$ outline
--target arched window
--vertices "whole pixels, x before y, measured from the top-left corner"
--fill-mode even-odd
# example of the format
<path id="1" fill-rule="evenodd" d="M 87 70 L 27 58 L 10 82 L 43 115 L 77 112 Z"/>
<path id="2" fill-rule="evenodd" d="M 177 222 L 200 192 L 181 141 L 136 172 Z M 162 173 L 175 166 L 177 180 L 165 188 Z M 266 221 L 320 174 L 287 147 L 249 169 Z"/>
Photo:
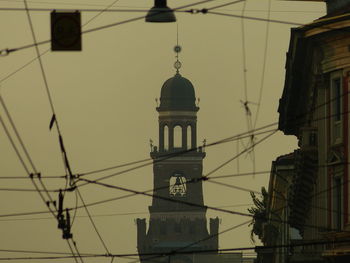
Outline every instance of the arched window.
<path id="1" fill-rule="evenodd" d="M 163 132 L 164 138 L 164 150 L 168 150 L 169 148 L 169 129 L 167 125 L 165 125 L 164 128 Z"/>
<path id="2" fill-rule="evenodd" d="M 187 127 L 187 133 L 186 131 L 187 135 L 187 149 L 191 149 L 192 147 L 192 128 L 189 124 Z"/>
<path id="3" fill-rule="evenodd" d="M 180 174 L 174 174 L 170 179 L 169 184 L 170 182 L 169 191 L 170 196 L 178 197 L 182 197 L 186 196 L 187 187 L 186 185 L 186 181 L 185 177 Z"/>
<path id="4" fill-rule="evenodd" d="M 182 130 L 181 126 L 178 125 L 174 127 L 174 148 L 181 148 L 182 146 Z"/>

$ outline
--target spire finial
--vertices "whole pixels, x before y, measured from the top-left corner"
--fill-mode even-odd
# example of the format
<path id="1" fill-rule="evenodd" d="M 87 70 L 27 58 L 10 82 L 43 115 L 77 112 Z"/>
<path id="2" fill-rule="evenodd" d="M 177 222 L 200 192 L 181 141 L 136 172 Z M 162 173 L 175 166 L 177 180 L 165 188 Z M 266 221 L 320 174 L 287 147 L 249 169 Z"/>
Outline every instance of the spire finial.
<path id="1" fill-rule="evenodd" d="M 181 47 L 178 43 L 178 23 L 177 25 L 177 43 L 175 47 L 174 46 L 174 50 L 176 53 L 176 63 L 175 61 L 174 66 L 175 68 L 177 73 L 179 73 L 179 69 L 180 69 L 182 64 L 181 63 L 179 60 L 179 54 L 181 51 Z"/>

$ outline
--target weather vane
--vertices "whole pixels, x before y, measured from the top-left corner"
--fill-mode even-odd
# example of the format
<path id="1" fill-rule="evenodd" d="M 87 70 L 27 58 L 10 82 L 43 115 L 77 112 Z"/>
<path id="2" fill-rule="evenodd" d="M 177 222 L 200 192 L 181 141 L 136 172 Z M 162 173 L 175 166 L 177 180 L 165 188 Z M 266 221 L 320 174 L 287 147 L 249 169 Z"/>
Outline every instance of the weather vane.
<path id="1" fill-rule="evenodd" d="M 177 43 L 175 47 L 174 46 L 174 50 L 176 53 L 176 62 L 174 64 L 175 70 L 176 68 L 177 73 L 179 73 L 179 69 L 180 69 L 182 65 L 180 61 L 179 60 L 179 53 L 180 53 L 182 49 L 180 45 L 178 43 L 178 24 L 177 27 Z"/>

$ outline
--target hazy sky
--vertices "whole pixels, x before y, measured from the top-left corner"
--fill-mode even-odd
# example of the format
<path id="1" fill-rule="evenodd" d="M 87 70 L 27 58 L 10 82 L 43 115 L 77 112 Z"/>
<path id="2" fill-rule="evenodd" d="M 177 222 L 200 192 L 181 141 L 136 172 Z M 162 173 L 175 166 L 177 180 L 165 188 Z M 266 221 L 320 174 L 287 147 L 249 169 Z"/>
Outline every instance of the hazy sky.
<path id="1" fill-rule="evenodd" d="M 183 66 L 179 72 L 191 81 L 200 100 L 198 118 L 198 144 L 205 138 L 209 143 L 247 131 L 245 111 L 240 101 L 245 99 L 242 59 L 242 19 L 206 14 L 176 13 L 178 23 L 160 24 L 146 23 L 142 20 L 83 35 L 83 52 L 48 52 L 42 58 L 57 117 L 73 172 L 81 173 L 147 158 L 150 150 L 149 138 L 158 144 L 158 125 L 155 98 L 159 98 L 161 85 L 176 72 L 173 67 L 175 60 L 173 48 L 176 43 L 176 24 L 179 28 L 180 60 Z M 52 115 L 39 65 L 37 61 L 3 81 L 6 76 L 36 57 L 35 48 L 28 48 L 0 58 L 0 91 L 35 164 L 43 176 L 63 175 L 64 171 L 56 129 L 49 131 L 48 126 Z M 133 221 L 138 217 L 148 217 L 148 209 L 151 199 L 142 195 L 89 207 L 97 227 L 111 253 L 136 253 L 136 226 Z M 48 214 L 0 218 L 0 249 L 36 250 L 69 252 L 66 242 L 62 238 L 56 221 Z M 270 23 L 268 38 L 266 69 L 260 110 L 256 127 L 276 122 L 278 118 L 277 109 L 284 83 L 284 65 L 289 43 L 291 25 Z M 267 22 L 244 20 L 247 66 L 248 101 L 258 102 L 261 85 Z M 0 11 L 0 49 L 19 47 L 33 42 L 27 17 L 25 11 Z M 289 2 L 271 0 L 271 19 L 307 23 L 325 14 L 324 3 Z M 205 204 L 216 207 L 229 206 L 225 209 L 244 212 L 251 203 L 250 193 L 204 182 Z M 270 169 L 272 161 L 279 155 L 288 153 L 297 147 L 295 138 L 285 136 L 279 132 L 255 148 L 256 171 L 265 171 Z M 47 210 L 37 192 L 0 191 L 0 216 L 6 214 Z M 80 252 L 101 253 L 105 251 L 83 209 L 79 209 L 72 230 Z M 116 176 L 103 182 L 142 191 L 151 189 L 153 181 L 152 166 L 149 166 Z M 27 176 L 1 126 L 0 131 L 0 176 Z M 204 161 L 204 175 L 235 155 L 248 141 L 232 142 L 206 148 L 207 156 Z M 29 7 L 78 9 L 87 8 L 101 9 L 111 4 L 112 0 L 81 0 L 63 3 L 56 0 L 35 1 L 28 0 Z M 220 248 L 252 246 L 250 239 L 250 229 L 247 225 L 219 236 Z M 217 179 L 218 181 L 258 191 L 268 183 L 268 174 Z M 89 185 L 79 189 L 86 203 L 122 196 L 125 192 Z M 33 12 L 30 13 L 38 41 L 50 39 L 50 12 Z M 235 160 L 216 172 L 212 176 L 249 172 L 253 170 L 251 155 L 243 154 L 239 159 L 239 169 Z M 146 13 L 115 13 L 104 13 L 89 23 L 84 29 L 92 28 L 139 16 Z M 220 231 L 249 220 L 250 218 L 208 210 L 207 217 L 221 217 Z M 248 0 L 246 6 L 246 16 L 266 18 L 269 0 Z M 113 8 L 128 8 L 146 10 L 154 4 L 152 0 L 119 0 Z M 30 180 L 0 180 L 0 188 L 34 189 Z M 241 15 L 243 2 L 215 10 L 222 13 Z M 47 189 L 56 189 L 65 187 L 65 179 L 44 179 Z M 23 1 L 9 0 L 0 0 L 0 7 L 23 7 Z M 76 193 L 67 193 L 65 207 L 75 207 Z M 193 8 L 209 7 L 231 2 L 230 0 L 216 0 Z M 0 252 L 0 257 L 36 256 L 32 254 Z M 95 179 L 126 168 L 88 175 L 88 179 Z M 171 1 L 167 2 L 172 8 L 197 1 Z M 82 12 L 82 24 L 98 13 Z M 250 107 L 255 120 L 257 106 L 251 103 Z M 47 44 L 39 46 L 41 53 L 49 48 Z M 118 259 L 117 262 L 130 262 L 130 259 Z M 1 117 L 5 119 L 4 110 L 0 107 Z M 73 258 L 57 262 L 74 262 Z M 110 262 L 110 259 L 99 259 L 99 262 Z M 96 262 L 95 258 L 84 262 Z"/>

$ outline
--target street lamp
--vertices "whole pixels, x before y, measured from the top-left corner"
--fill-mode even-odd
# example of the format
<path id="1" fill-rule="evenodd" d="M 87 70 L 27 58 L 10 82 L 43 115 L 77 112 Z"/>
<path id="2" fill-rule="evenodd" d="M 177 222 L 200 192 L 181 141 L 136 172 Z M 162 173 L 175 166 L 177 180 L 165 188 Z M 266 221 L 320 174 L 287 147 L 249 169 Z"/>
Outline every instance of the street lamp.
<path id="1" fill-rule="evenodd" d="M 149 10 L 146 16 L 146 22 L 164 23 L 165 22 L 175 22 L 176 18 L 172 9 L 167 6 L 167 0 L 155 0 L 154 2 L 154 6 Z"/>

